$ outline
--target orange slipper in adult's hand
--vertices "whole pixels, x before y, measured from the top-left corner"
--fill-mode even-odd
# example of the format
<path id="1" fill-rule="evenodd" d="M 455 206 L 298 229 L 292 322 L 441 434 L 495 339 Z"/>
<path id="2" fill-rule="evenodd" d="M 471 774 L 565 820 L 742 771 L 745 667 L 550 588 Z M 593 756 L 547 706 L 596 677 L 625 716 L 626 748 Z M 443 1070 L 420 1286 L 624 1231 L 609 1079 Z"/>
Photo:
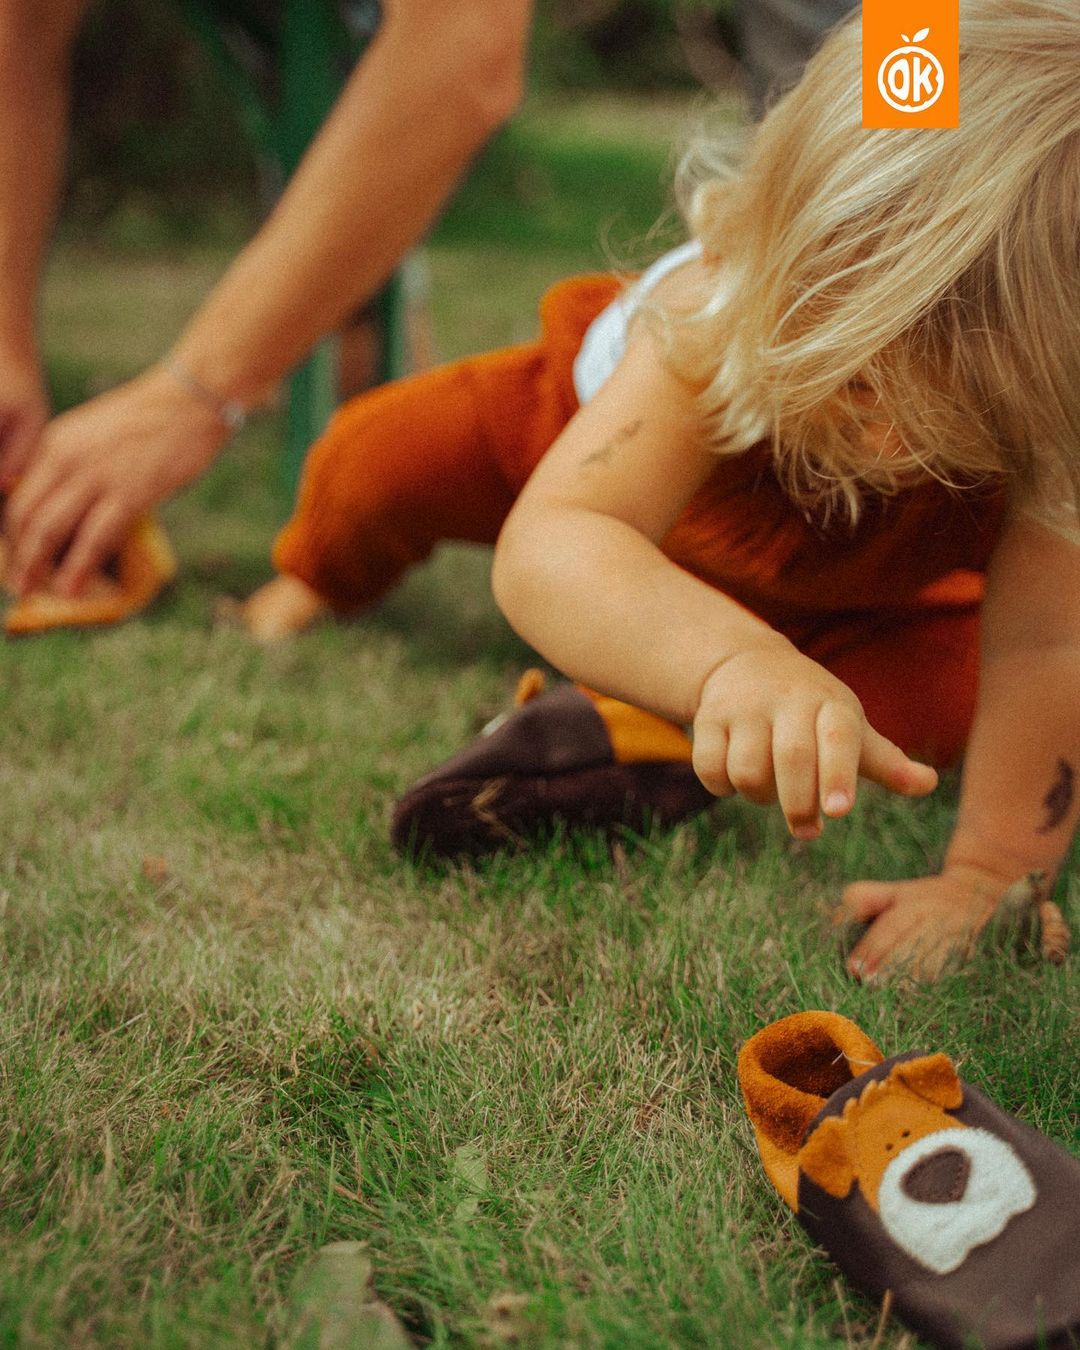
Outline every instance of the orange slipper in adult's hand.
<path id="1" fill-rule="evenodd" d="M 76 628 L 114 624 L 133 616 L 148 606 L 176 575 L 177 567 L 175 556 L 164 532 L 151 516 L 142 516 L 132 526 L 114 558 L 104 570 L 91 578 L 78 597 L 63 597 L 43 588 L 14 602 L 4 618 L 4 632 L 10 636 L 28 636 L 60 628 Z M 0 582 L 6 570 L 0 540 Z"/>
<path id="2" fill-rule="evenodd" d="M 818 1010 L 787 1017 L 759 1031 L 742 1047 L 737 1070 L 767 1176 L 810 1234 L 856 1284 L 876 1299 L 890 1292 L 897 1315 L 934 1344 L 951 1350 L 978 1345 L 983 1350 L 1063 1350 L 1080 1345 L 1080 1161 L 961 1081 L 946 1054 L 909 1054 L 887 1058 L 848 1018 Z"/>

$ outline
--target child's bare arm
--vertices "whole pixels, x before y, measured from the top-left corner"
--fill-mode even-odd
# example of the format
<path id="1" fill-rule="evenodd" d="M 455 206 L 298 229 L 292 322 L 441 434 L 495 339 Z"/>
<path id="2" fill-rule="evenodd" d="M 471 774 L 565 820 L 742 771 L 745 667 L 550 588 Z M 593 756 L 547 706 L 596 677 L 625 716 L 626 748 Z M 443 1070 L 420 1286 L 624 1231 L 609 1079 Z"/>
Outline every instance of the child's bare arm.
<path id="1" fill-rule="evenodd" d="M 899 883 L 859 883 L 847 889 L 842 910 L 851 916 L 874 922 L 851 955 L 852 972 L 865 977 L 904 967 L 930 979 L 964 954 L 1010 884 L 1032 870 L 1056 876 L 1080 817 L 1080 721 L 1076 697 L 1080 684 L 1080 547 L 1019 513 L 1008 526 L 993 560 L 983 618 L 979 701 L 964 770 L 958 816 L 940 876 Z"/>
<path id="2" fill-rule="evenodd" d="M 1080 811 L 1080 791 L 1074 791 L 1074 776 L 1080 769 L 1080 721 L 1077 698 L 1080 687 L 1080 546 L 1045 528 L 1030 517 L 1018 513 L 1010 523 L 992 564 L 982 623 L 982 652 L 979 701 L 965 767 L 959 814 L 947 857 L 948 864 L 978 866 L 1014 881 L 1021 872 L 1037 868 L 1055 875 L 1070 844 Z"/>
<path id="3" fill-rule="evenodd" d="M 842 816 L 852 805 L 859 772 L 901 792 L 926 793 L 937 781 L 932 771 L 914 763 L 867 725 L 853 692 L 741 606 L 669 562 L 658 545 L 716 463 L 700 433 L 692 392 L 666 369 L 653 339 L 639 323 L 621 365 L 596 398 L 581 411 L 539 466 L 511 514 L 497 547 L 493 580 L 497 599 L 514 626 L 551 661 L 574 677 L 681 722 L 694 722 L 695 767 L 707 787 L 720 794 L 738 791 L 758 802 L 780 801 L 793 833 L 816 834 L 822 813 Z"/>
<path id="4" fill-rule="evenodd" d="M 774 636 L 763 623 L 672 566 L 656 546 L 715 463 L 699 437 L 691 394 L 657 361 L 651 338 L 638 328 L 623 361 L 599 394 L 578 413 L 531 477 L 503 529 L 495 554 L 493 580 L 496 597 L 514 625 L 561 669 L 614 694 L 642 701 L 682 723 L 693 719 L 704 677 L 739 642 L 770 641 Z"/>

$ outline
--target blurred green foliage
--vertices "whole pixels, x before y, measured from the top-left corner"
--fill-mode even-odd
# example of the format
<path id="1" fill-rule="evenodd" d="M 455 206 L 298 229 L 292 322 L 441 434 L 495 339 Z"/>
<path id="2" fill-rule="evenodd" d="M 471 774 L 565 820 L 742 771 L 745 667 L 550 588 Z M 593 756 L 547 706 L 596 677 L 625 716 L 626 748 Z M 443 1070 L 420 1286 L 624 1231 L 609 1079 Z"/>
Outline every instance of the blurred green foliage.
<path id="1" fill-rule="evenodd" d="M 98 225 L 130 200 L 152 199 L 182 222 L 183 216 L 227 192 L 254 199 L 257 168 L 237 110 L 207 56 L 189 32 L 175 6 L 166 0 L 100 0 L 90 6 L 73 58 L 70 160 L 65 215 L 83 224 Z"/>
<path id="2" fill-rule="evenodd" d="M 607 140 L 589 140 L 546 131 L 542 117 L 525 117 L 503 129 L 489 144 L 468 179 L 448 207 L 436 231 L 439 242 L 447 244 L 485 244 L 524 250 L 575 250 L 600 233 L 614 260 L 620 260 L 655 227 L 664 205 L 660 199 L 669 157 L 666 148 Z"/>
<path id="3" fill-rule="evenodd" d="M 539 0 L 532 41 L 531 76 L 534 87 L 547 91 L 590 90 L 608 88 L 648 92 L 685 86 L 691 80 L 678 34 L 675 0 Z"/>
<path id="4" fill-rule="evenodd" d="M 160 246 L 159 234 L 190 238 L 222 227 L 221 203 L 244 203 L 249 217 L 258 209 L 262 172 L 242 127 L 240 114 L 215 64 L 187 27 L 174 0 L 97 0 L 90 7 L 75 53 L 70 175 L 64 214 L 70 228 L 96 230 L 107 222 L 116 242 L 139 248 Z M 705 10 L 721 12 L 732 0 L 539 0 L 531 47 L 530 88 L 541 98 L 606 88 L 646 93 L 688 87 L 692 82 L 677 16 Z M 505 176 L 505 152 L 496 151 L 488 160 L 494 173 Z M 274 11 L 273 0 L 246 0 L 252 13 Z"/>

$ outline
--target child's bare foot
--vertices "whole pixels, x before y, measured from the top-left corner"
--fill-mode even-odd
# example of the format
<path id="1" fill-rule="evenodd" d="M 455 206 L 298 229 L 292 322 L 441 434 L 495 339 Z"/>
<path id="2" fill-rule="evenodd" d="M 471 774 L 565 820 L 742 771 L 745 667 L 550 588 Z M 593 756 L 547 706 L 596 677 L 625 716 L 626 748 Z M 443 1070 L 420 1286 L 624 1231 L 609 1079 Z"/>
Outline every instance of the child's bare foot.
<path id="1" fill-rule="evenodd" d="M 255 640 L 268 643 L 278 642 L 302 632 L 326 612 L 328 607 L 321 597 L 303 581 L 293 576 L 282 575 L 267 583 L 255 592 L 240 606 L 238 616 L 241 623 Z"/>

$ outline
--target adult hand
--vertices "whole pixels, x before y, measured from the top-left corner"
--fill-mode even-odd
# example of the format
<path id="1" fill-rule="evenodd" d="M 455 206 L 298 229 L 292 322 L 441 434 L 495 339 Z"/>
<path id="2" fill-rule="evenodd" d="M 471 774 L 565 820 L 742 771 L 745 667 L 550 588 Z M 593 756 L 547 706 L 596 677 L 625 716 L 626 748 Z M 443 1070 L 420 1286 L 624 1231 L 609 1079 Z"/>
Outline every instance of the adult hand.
<path id="1" fill-rule="evenodd" d="M 833 921 L 838 924 L 869 924 L 869 928 L 853 948 L 846 962 L 849 973 L 866 984 L 897 977 L 931 982 L 969 957 L 979 934 L 994 913 L 1011 880 L 969 864 L 946 867 L 940 875 L 897 882 L 867 881 L 852 883 L 845 890 Z"/>
<path id="2" fill-rule="evenodd" d="M 905 795 L 925 795 L 937 785 L 935 770 L 916 762 L 869 725 L 855 693 L 819 665 L 801 654 L 785 639 L 775 634 L 723 661 L 706 679 L 694 723 L 694 767 L 706 788 L 720 796 L 737 792 L 759 804 L 779 801 L 792 834 L 798 838 L 814 838 L 822 828 L 821 815 L 840 817 L 852 809 L 859 775 Z"/>
<path id="3" fill-rule="evenodd" d="M 0 340 L 0 491 L 8 491 L 31 457 L 48 417 L 48 402 L 39 362 L 31 350 L 18 350 Z"/>
<path id="4" fill-rule="evenodd" d="M 36 451 L 8 504 L 5 521 L 11 551 L 10 583 L 20 596 L 42 584 L 55 566 L 53 588 L 59 595 L 76 596 L 88 577 L 107 560 L 136 516 L 196 477 L 210 463 L 229 431 L 213 407 L 199 400 L 163 367 L 153 367 L 139 377 L 58 417 L 47 425 Z"/>

